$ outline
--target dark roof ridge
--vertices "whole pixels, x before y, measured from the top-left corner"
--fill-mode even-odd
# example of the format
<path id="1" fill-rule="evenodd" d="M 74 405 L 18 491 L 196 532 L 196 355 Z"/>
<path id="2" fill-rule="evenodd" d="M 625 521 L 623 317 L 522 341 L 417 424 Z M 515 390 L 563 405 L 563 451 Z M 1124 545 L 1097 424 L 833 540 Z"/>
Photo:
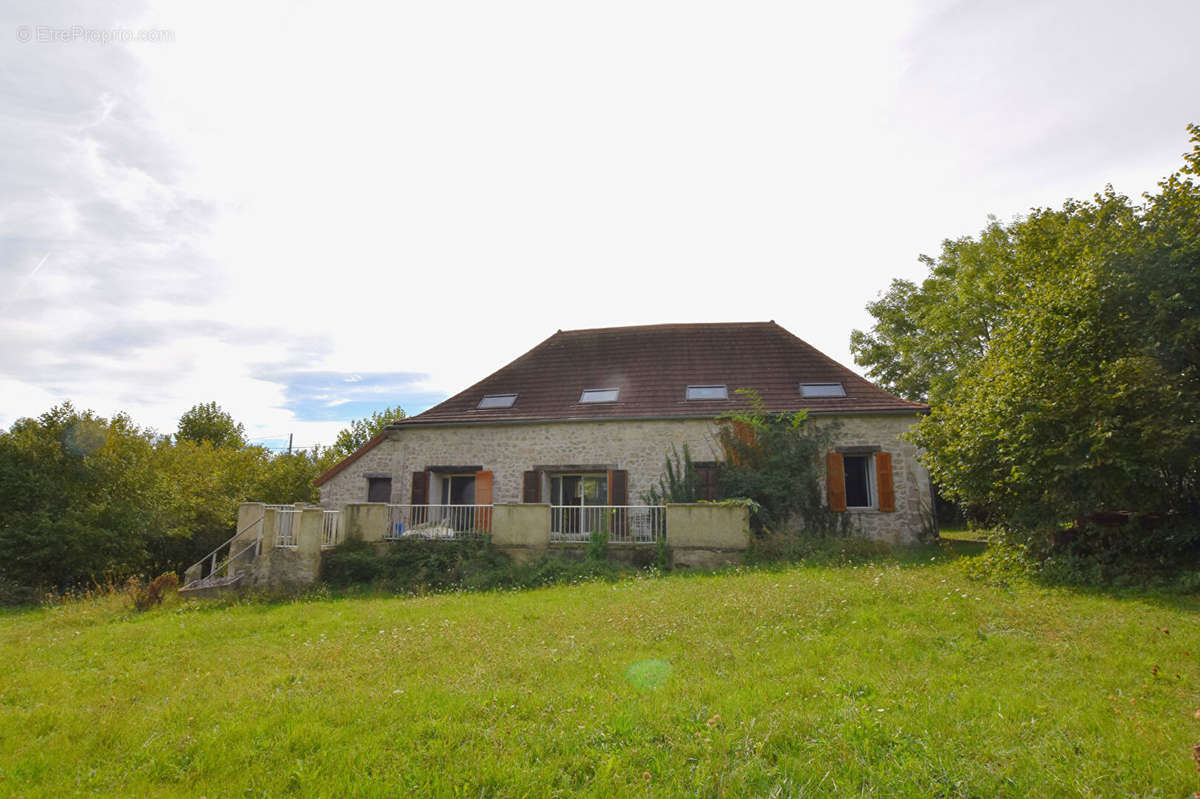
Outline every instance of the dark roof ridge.
<path id="1" fill-rule="evenodd" d="M 566 330 L 560 329 L 554 335 L 590 333 L 618 331 L 655 330 L 699 328 L 738 327 L 765 327 L 769 326 L 780 327 L 774 320 L 764 321 L 708 322 L 687 322 L 625 325 L 602 327 L 570 329 Z"/>

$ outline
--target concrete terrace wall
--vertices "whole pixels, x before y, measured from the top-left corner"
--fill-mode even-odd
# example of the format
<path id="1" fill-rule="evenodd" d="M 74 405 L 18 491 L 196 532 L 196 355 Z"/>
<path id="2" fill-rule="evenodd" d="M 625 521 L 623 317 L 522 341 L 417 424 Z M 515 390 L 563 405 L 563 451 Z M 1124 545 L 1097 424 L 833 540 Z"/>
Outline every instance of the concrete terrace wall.
<path id="1" fill-rule="evenodd" d="M 749 513 L 745 507 L 729 507 L 707 504 L 667 504 L 666 509 L 666 544 L 671 552 L 672 564 L 678 567 L 712 567 L 740 562 L 750 542 Z M 585 542 L 551 542 L 551 506 L 543 503 L 497 504 L 493 507 L 491 542 L 494 547 L 519 562 L 530 561 L 548 553 L 569 557 L 584 557 L 588 548 Z M 380 503 L 350 503 L 342 509 L 347 536 L 386 547 L 390 521 L 387 505 Z M 608 557 L 641 566 L 653 563 L 657 546 L 652 543 L 610 542 L 607 548 Z"/>
<path id="2" fill-rule="evenodd" d="M 522 473 L 536 466 L 588 465 L 629 471 L 628 503 L 640 504 L 640 496 L 660 479 L 666 454 L 674 447 L 681 452 L 685 443 L 695 460 L 715 460 L 718 449 L 714 437 L 715 423 L 708 420 L 682 419 L 676 420 L 576 422 L 475 426 L 407 427 L 383 441 L 321 487 L 321 504 L 329 509 L 366 501 L 368 475 L 393 475 L 391 503 L 406 504 L 411 501 L 411 473 L 433 466 L 476 465 L 493 472 L 493 504 L 521 503 Z M 893 454 L 896 512 L 884 513 L 871 509 L 847 511 L 858 534 L 900 543 L 914 539 L 929 522 L 931 503 L 928 477 L 913 445 L 899 438 L 916 420 L 915 415 L 878 415 L 816 417 L 818 423 L 837 425 L 836 446 L 876 446 Z"/>

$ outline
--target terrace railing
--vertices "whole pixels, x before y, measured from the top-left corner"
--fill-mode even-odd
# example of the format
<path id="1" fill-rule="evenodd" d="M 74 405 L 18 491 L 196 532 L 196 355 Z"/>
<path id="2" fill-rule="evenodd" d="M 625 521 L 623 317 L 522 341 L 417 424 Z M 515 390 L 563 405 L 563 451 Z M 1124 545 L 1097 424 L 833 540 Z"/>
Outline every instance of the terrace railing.
<path id="1" fill-rule="evenodd" d="M 408 537 L 439 539 L 471 538 L 491 533 L 492 505 L 431 505 L 389 504 L 390 519 L 386 539 L 393 540 Z"/>
<path id="2" fill-rule="evenodd" d="M 286 507 L 277 511 L 276 520 L 276 535 L 275 546 L 281 548 L 297 548 L 297 536 L 302 510 L 291 507 Z"/>
<path id="3" fill-rule="evenodd" d="M 322 541 L 322 548 L 329 548 L 334 547 L 341 543 L 340 512 L 336 510 L 325 510 L 323 516 Z"/>
<path id="4" fill-rule="evenodd" d="M 605 534 L 610 543 L 652 544 L 665 539 L 666 523 L 666 507 L 658 505 L 639 506 L 619 505 L 573 506 L 551 505 L 550 542 L 588 542 L 593 532 Z"/>

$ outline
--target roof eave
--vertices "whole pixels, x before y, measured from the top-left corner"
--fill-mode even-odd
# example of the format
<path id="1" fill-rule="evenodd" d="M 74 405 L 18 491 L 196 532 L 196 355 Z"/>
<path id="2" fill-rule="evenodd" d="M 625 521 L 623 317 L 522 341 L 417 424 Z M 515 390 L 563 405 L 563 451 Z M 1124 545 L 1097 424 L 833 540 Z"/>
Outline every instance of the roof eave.
<path id="1" fill-rule="evenodd" d="M 374 436 L 365 444 L 316 478 L 312 483 L 318 487 L 327 482 L 387 438 L 389 425 Z"/>

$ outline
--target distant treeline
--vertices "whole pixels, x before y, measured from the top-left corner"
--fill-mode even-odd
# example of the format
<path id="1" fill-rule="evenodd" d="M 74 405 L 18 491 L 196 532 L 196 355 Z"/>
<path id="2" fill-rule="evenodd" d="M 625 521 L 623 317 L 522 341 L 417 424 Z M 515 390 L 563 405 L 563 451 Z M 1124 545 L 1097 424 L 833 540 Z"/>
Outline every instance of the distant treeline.
<path id="1" fill-rule="evenodd" d="M 278 503 L 318 500 L 314 479 L 388 423 L 404 416 L 397 407 L 351 423 L 330 447 L 291 453 L 273 453 L 266 447 L 247 444 L 243 428 L 214 403 L 196 405 L 181 418 L 175 435 L 163 435 L 138 425 L 124 413 L 106 419 L 90 411 L 79 411 L 68 402 L 53 408 L 36 418 L 22 418 L 0 436 L 0 601 L 28 601 L 45 592 L 123 580 L 130 576 L 179 572 L 232 536 L 237 503 L 250 500 Z"/>

